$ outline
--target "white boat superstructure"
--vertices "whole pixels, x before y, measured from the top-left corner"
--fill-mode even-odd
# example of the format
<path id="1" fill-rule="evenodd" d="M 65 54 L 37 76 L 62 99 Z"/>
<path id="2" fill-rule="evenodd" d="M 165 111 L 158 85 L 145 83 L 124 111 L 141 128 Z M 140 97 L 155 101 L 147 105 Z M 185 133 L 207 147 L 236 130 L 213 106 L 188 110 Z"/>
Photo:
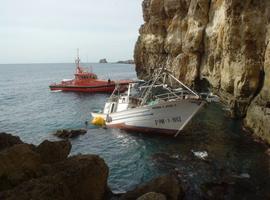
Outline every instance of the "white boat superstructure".
<path id="1" fill-rule="evenodd" d="M 200 109 L 204 105 L 205 101 L 201 99 L 199 95 L 173 76 L 173 74 L 164 68 L 155 71 L 152 79 L 144 83 L 131 83 L 126 94 L 121 94 L 117 91 L 117 87 L 105 104 L 103 111 L 100 113 L 92 113 L 93 118 L 101 118 L 104 120 L 107 127 L 123 129 L 123 130 L 154 133 L 162 133 L 177 136 L 180 132 Z"/>

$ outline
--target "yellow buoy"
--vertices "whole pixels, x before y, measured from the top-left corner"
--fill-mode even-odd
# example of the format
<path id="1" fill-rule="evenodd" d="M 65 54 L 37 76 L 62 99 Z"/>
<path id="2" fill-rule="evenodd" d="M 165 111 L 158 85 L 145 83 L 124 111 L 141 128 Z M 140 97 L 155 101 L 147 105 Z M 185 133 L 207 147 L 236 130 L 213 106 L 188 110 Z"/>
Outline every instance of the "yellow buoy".
<path id="1" fill-rule="evenodd" d="M 95 116 L 91 122 L 93 125 L 98 126 L 105 126 L 105 121 L 101 116 L 97 116 L 96 118 Z"/>

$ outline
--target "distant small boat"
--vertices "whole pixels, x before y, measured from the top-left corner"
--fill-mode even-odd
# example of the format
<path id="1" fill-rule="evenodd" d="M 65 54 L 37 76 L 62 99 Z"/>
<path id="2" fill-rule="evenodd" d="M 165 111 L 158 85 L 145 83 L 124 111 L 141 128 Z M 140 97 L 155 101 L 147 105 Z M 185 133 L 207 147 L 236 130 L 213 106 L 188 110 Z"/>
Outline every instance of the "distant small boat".
<path id="1" fill-rule="evenodd" d="M 98 79 L 97 75 L 94 73 L 83 68 L 80 64 L 79 51 L 78 53 L 76 61 L 75 59 L 76 67 L 75 78 L 73 79 L 64 79 L 59 83 L 54 83 L 49 86 L 50 90 L 55 91 L 63 91 L 84 92 L 93 93 L 97 92 L 112 93 L 117 85 L 120 87 L 120 92 L 125 92 L 128 88 L 128 84 L 132 82 L 131 80 L 124 80 L 114 81 L 109 79 L 107 80 L 102 80 Z"/>

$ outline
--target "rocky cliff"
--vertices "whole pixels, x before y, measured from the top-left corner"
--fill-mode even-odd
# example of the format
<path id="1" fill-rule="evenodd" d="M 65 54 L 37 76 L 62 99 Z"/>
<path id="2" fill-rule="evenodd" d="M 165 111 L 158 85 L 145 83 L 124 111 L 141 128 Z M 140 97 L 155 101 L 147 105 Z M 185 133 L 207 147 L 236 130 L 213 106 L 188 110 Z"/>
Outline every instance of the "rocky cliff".
<path id="1" fill-rule="evenodd" d="M 142 4 L 143 10 L 144 23 L 139 30 L 140 34 L 135 47 L 134 57 L 138 76 L 142 78 L 151 73 L 156 67 L 165 66 L 174 72 L 178 78 L 191 86 L 198 86 L 203 82 L 207 82 L 213 91 L 219 95 L 223 101 L 229 105 L 232 111 L 232 116 L 245 118 L 245 124 L 257 134 L 270 143 L 270 79 L 270 48 L 268 44 L 270 37 L 270 0 L 234 0 L 144 0 Z"/>

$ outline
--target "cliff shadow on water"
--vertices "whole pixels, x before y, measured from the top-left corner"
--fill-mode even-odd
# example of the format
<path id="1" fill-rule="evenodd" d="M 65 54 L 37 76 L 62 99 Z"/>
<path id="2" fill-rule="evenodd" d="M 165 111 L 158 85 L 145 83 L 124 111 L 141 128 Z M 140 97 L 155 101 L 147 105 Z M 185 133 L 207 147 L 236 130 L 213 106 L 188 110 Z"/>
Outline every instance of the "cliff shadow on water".
<path id="1" fill-rule="evenodd" d="M 182 134 L 175 138 L 160 139 L 165 147 L 163 151 L 153 153 L 151 157 L 155 167 L 162 173 L 170 172 L 177 175 L 181 181 L 186 193 L 185 199 L 199 199 L 203 198 L 210 199 L 222 198 L 229 199 L 265 199 L 269 198 L 270 175 L 269 171 L 270 159 L 266 153 L 268 146 L 254 141 L 247 133 L 242 130 L 242 124 L 241 120 L 231 119 L 223 105 L 217 104 L 209 104 L 203 108 L 201 112 L 195 117 Z M 199 154 L 206 153 L 207 157 L 195 156 Z"/>

